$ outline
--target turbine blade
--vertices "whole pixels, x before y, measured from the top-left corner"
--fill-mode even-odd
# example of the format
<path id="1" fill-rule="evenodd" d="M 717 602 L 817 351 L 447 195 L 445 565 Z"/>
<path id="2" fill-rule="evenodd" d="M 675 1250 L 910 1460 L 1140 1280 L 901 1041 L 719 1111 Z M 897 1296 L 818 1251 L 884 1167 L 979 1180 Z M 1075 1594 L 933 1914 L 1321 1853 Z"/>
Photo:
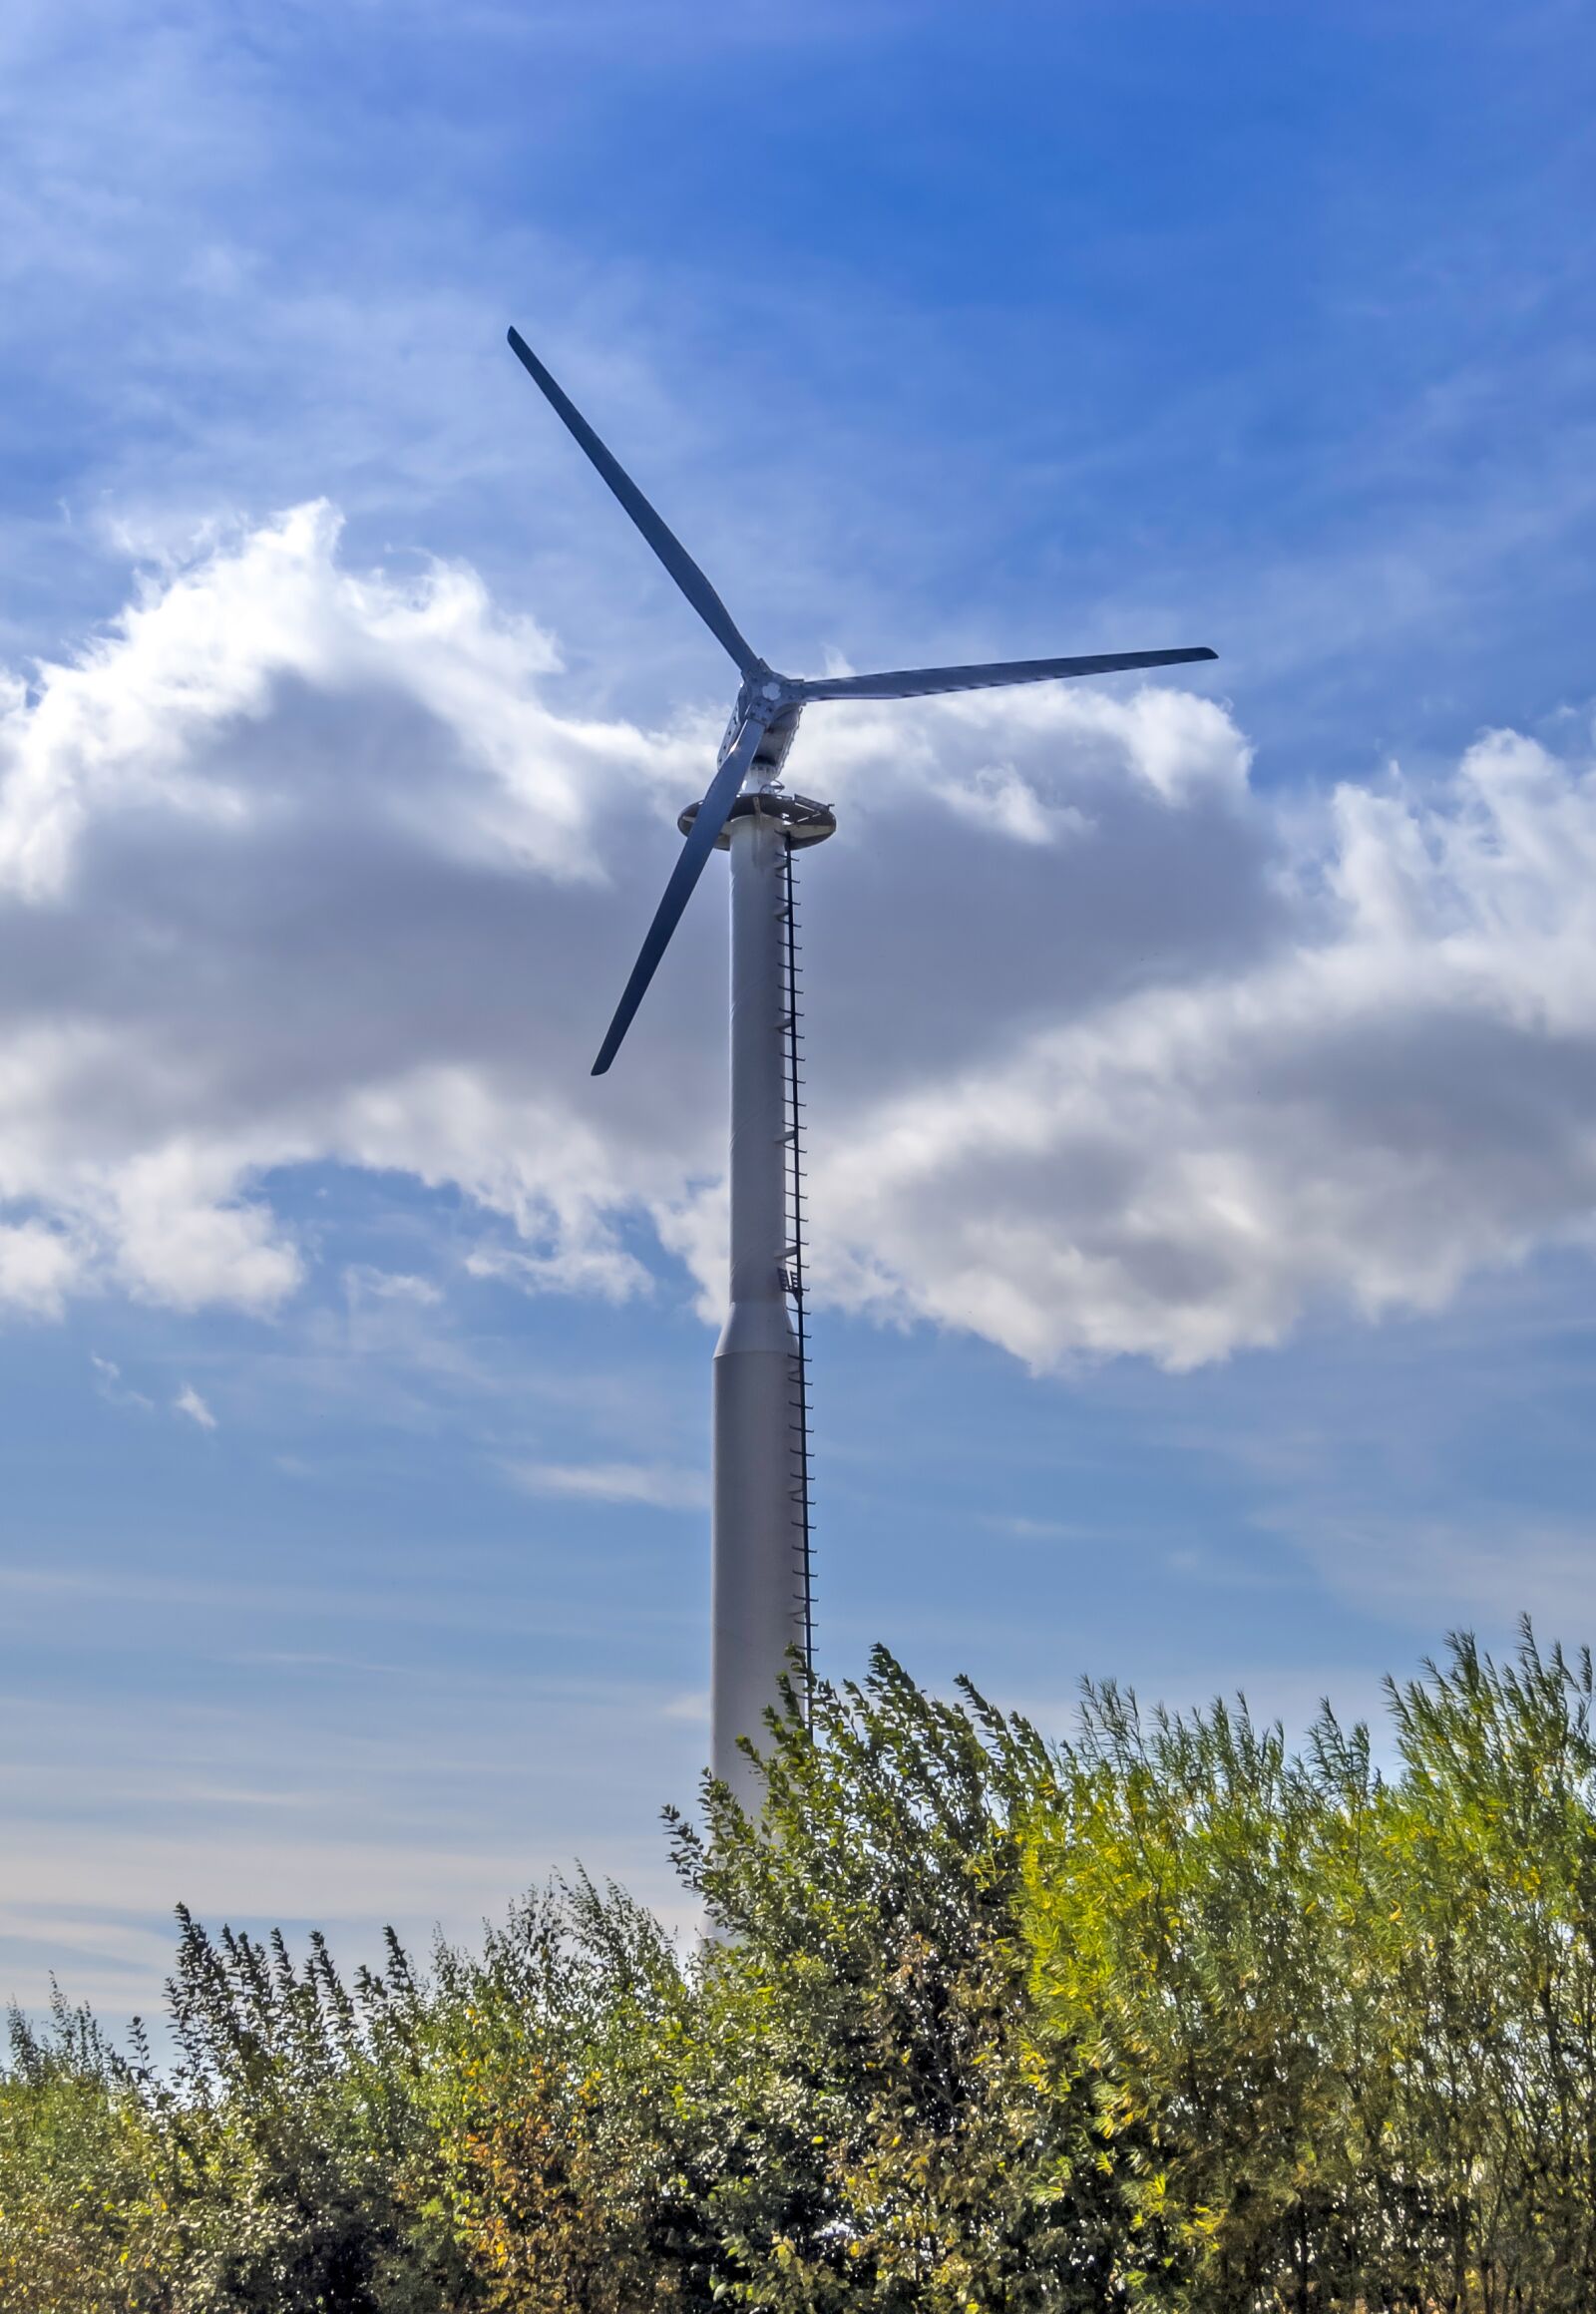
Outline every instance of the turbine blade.
<path id="1" fill-rule="evenodd" d="M 805 680 L 800 691 L 804 701 L 847 699 L 891 699 L 1011 685 L 1215 659 L 1217 655 L 1210 647 L 1189 648 L 892 671 L 858 676 Z"/>
<path id="2" fill-rule="evenodd" d="M 639 1005 L 717 838 L 727 820 L 766 726 L 758 718 L 748 717 L 717 770 L 683 845 L 592 1070 L 594 1076 L 607 1071 Z"/>
<path id="3" fill-rule="evenodd" d="M 760 663 L 707 578 L 513 326 L 508 331 L 508 343 L 700 617 L 745 675 Z"/>

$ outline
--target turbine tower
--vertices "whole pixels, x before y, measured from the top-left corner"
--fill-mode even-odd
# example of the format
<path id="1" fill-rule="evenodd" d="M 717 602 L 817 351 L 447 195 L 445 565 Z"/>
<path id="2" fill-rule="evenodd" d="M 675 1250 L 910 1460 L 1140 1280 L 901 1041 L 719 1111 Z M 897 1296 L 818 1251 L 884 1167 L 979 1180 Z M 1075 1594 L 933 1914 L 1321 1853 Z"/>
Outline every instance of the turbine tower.
<path id="1" fill-rule="evenodd" d="M 712 849 L 730 854 L 730 1222 L 728 1311 L 713 1359 L 711 1541 L 711 1767 L 745 1805 L 758 1805 L 757 1781 L 739 1743 L 760 1736 L 792 1647 L 810 1661 L 807 1392 L 799 1208 L 796 949 L 791 855 L 835 831 L 831 811 L 785 789 L 780 776 L 804 706 L 834 700 L 889 700 L 1172 665 L 1215 658 L 1207 647 L 1085 655 L 812 679 L 781 675 L 752 649 L 708 579 L 513 326 L 509 345 L 738 671 L 741 683 L 708 789 L 679 819 L 684 842 L 594 1064 L 596 1076 L 609 1069 Z"/>

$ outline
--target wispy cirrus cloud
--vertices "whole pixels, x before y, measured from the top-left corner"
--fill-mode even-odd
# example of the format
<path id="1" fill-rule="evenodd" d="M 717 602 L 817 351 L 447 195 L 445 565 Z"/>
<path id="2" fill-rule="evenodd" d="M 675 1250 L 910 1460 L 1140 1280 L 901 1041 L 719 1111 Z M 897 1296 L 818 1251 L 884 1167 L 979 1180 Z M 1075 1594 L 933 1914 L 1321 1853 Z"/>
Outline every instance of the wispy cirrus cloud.
<path id="1" fill-rule="evenodd" d="M 202 1430 L 213 1431 L 217 1428 L 217 1418 L 194 1384 L 185 1382 L 173 1400 L 174 1410 Z"/>
<path id="2" fill-rule="evenodd" d="M 659 1463 L 599 1462 L 571 1464 L 525 1461 L 508 1466 L 514 1482 L 531 1493 L 585 1501 L 668 1509 L 698 1509 L 707 1505 L 707 1485 L 701 1473 Z"/>

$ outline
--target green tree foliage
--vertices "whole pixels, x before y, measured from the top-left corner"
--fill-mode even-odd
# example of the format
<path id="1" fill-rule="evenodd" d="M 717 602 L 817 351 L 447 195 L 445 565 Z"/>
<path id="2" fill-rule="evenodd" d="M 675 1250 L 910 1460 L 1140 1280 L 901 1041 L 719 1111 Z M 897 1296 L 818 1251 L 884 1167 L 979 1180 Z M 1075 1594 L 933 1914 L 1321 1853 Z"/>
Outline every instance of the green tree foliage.
<path id="1" fill-rule="evenodd" d="M 675 1858 L 713 1933 L 683 1964 L 625 1900 L 582 1884 L 524 1912 L 477 1964 L 445 1956 L 437 1979 L 455 2016 L 441 2037 L 451 2056 L 438 2104 L 456 2223 L 486 2263 L 493 2303 L 523 2313 L 726 2302 L 773 2308 L 1108 2307 L 1117 2301 L 1112 2180 L 1104 2174 L 1092 2095 L 1043 2063 L 1031 2025 L 1018 1805 L 1042 1756 L 1034 1739 L 970 1696 L 962 1709 L 933 1702 L 882 1654 L 864 1688 L 821 1689 L 771 1729 L 762 1819 L 752 1824 L 721 1790 L 707 1793 L 705 1831 L 671 1818 Z"/>
<path id="2" fill-rule="evenodd" d="M 953 2314 L 974 2306 L 1108 2308 L 1123 2299 L 1116 2249 L 1123 2227 L 1090 2089 L 1036 2036 L 1029 1997 L 1021 1828 L 1048 1758 L 1030 1729 L 998 1716 L 968 1686 L 958 1707 L 928 1699 L 882 1651 L 865 1688 L 817 1689 L 806 1728 L 794 1709 L 774 1732 L 765 1766 L 766 1808 L 757 1826 L 711 1792 L 707 1838 L 676 1822 L 676 1861 L 720 1936 L 700 1975 L 704 2015 L 694 2086 L 710 2120 L 707 2211 L 726 2252 L 724 2287 L 752 2306 L 799 2309 L 852 2305 Z"/>
<path id="3" fill-rule="evenodd" d="M 440 1948 L 430 1986 L 404 1996 L 413 2045 L 424 2058 L 418 2093 L 434 2154 L 426 2212 L 466 2249 L 476 2286 L 486 2304 L 521 2314 L 640 2314 L 694 2296 L 691 2279 L 705 2258 L 680 2170 L 693 2145 L 695 2115 L 686 2089 L 698 2005 L 688 1976 L 659 1926 L 621 1893 L 579 1879 L 524 1902 L 478 1957 Z"/>
<path id="4" fill-rule="evenodd" d="M 1185 2310 L 1431 2307 L 1536 2314 L 1596 2307 L 1596 1771 L 1590 1659 L 1540 1654 L 1526 1625 L 1514 1661 L 1498 1667 L 1464 1638 L 1417 1683 L 1390 1689 L 1393 1770 L 1377 1774 L 1366 1730 L 1344 1731 L 1327 1710 L 1300 1755 L 1241 1711 L 1144 1718 L 1114 1689 L 1088 1690 L 1079 1737 L 1058 1754 L 1056 1784 L 1034 1816 L 1027 1872 L 1038 2011 L 1079 2043 L 1111 2129 L 1135 2132 L 1126 2189 L 1139 2221 L 1162 2237 L 1163 2269 L 1153 2294 Z"/>
<path id="5" fill-rule="evenodd" d="M 621 1893 L 578 1879 L 531 1897 L 475 1951 L 440 1946 L 423 1972 L 391 1940 L 383 1968 L 344 1982 L 318 1939 L 306 1957 L 181 1917 L 165 2064 L 138 2036 L 121 2051 L 63 2000 L 39 2027 L 16 2020 L 0 2088 L 0 2311 L 20 2314 L 689 2314 L 726 2305 L 801 2314 L 858 2305 L 876 2314 L 1303 2313 L 1566 2314 L 1596 2306 L 1596 1759 L 1591 1663 L 1539 1652 L 1527 1630 L 1512 1661 L 1495 1665 L 1466 1640 L 1391 1698 L 1384 1745 L 1326 1716 L 1297 1750 L 1237 1705 L 1176 1720 L 1110 1688 L 1089 1689 L 1073 1739 L 1051 1746 L 966 1689 L 954 1703 L 927 1696 L 883 1653 L 860 1687 L 822 1688 L 771 1723 L 758 1820 L 708 1786 L 699 1823 L 669 1819 L 674 1858 L 710 1933 L 681 1946 Z"/>
<path id="6" fill-rule="evenodd" d="M 58 2003 L 46 2032 L 12 2018 L 12 2064 L 0 2090 L 0 2307 L 13 2314 L 294 2314 L 303 2307 L 367 2314 L 430 2314 L 471 2301 L 470 2267 L 448 2230 L 415 2209 L 414 2182 L 432 2160 L 415 2087 L 418 2066 L 404 2029 L 417 1992 L 402 1952 L 390 1946 L 391 1978 L 346 1989 L 318 1936 L 303 1967 L 296 1969 L 279 1934 L 264 1944 L 226 1930 L 216 1943 L 180 1908 L 180 1945 L 168 1999 L 177 2063 L 158 2070 L 140 2033 L 130 2057 L 111 2051 L 89 2017 Z"/>
<path id="7" fill-rule="evenodd" d="M 18 2016 L 11 2020 L 11 2063 L 0 2086 L 0 2306 L 11 2314 L 156 2314 L 171 2302 L 163 2278 L 180 2253 L 156 2179 L 163 2155 L 158 2089 L 139 2047 L 131 2060 L 112 2051 L 86 2011 L 70 2009 L 58 1994 L 48 2028 L 35 2032 Z"/>

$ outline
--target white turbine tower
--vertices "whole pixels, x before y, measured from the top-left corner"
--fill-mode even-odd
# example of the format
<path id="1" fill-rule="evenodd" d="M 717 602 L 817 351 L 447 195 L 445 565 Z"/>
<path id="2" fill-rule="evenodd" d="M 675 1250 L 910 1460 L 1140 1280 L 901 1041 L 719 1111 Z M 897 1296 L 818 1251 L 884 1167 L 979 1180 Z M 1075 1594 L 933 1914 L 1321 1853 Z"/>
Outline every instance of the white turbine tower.
<path id="1" fill-rule="evenodd" d="M 1204 647 L 918 669 L 819 680 L 777 674 L 748 644 L 705 576 L 514 328 L 509 345 L 740 673 L 741 684 L 707 793 L 680 816 L 685 840 L 594 1065 L 595 1075 L 608 1070 L 712 849 L 729 850 L 731 895 L 730 1055 L 730 1253 L 728 1313 L 713 1358 L 712 1451 L 711 1768 L 747 1805 L 757 1790 L 739 1741 L 759 1736 L 793 1646 L 808 1663 L 810 1647 L 808 1451 L 797 1137 L 797 994 L 791 871 L 792 850 L 825 839 L 836 827 L 831 811 L 783 789 L 779 777 L 804 707 L 816 701 L 902 698 L 1209 660 L 1217 654 Z"/>

